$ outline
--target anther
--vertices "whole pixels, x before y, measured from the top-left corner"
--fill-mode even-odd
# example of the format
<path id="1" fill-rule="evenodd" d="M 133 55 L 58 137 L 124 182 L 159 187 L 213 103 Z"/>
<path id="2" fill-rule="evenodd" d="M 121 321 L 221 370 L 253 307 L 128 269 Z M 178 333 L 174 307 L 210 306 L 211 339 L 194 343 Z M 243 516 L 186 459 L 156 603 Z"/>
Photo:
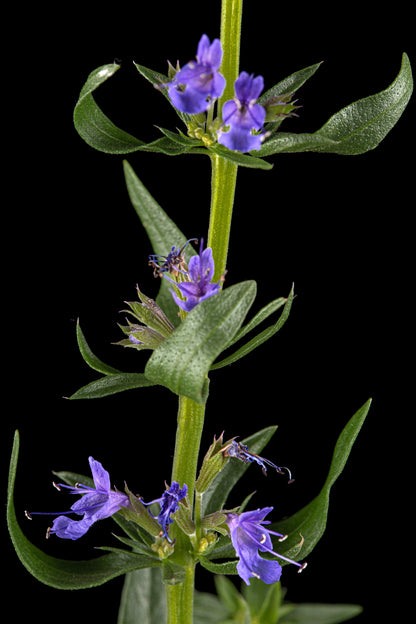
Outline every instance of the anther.
<path id="1" fill-rule="evenodd" d="M 27 519 L 32 520 L 32 517 L 29 512 L 25 510 L 24 513 Z"/>
<path id="2" fill-rule="evenodd" d="M 286 540 L 288 536 L 287 533 L 286 535 L 282 535 L 278 540 L 280 542 L 282 542 Z"/>
<path id="3" fill-rule="evenodd" d="M 61 487 L 55 482 L 52 482 L 53 486 L 59 491 L 61 491 Z"/>
<path id="4" fill-rule="evenodd" d="M 300 573 L 307 567 L 308 563 L 306 562 L 304 562 L 300 568 L 299 567 L 298 573 Z"/>
<path id="5" fill-rule="evenodd" d="M 261 539 L 259 543 L 262 544 L 264 544 L 267 538 L 266 534 L 264 533 L 262 533 L 262 535 Z"/>
<path id="6" fill-rule="evenodd" d="M 51 531 L 51 528 L 53 527 L 48 527 L 46 533 L 46 539 L 49 539 Z"/>
<path id="7" fill-rule="evenodd" d="M 260 579 L 260 575 L 256 573 L 252 570 L 251 569 L 251 574 L 258 579 Z"/>

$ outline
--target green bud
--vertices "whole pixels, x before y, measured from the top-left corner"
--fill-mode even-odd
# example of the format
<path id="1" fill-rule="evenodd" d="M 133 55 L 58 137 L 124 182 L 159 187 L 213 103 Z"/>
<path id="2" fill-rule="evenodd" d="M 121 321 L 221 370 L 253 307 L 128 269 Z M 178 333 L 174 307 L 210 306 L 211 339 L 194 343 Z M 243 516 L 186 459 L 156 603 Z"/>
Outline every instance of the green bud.
<path id="1" fill-rule="evenodd" d="M 140 301 L 126 302 L 130 309 L 124 311 L 132 316 L 142 324 L 132 323 L 127 319 L 127 326 L 119 325 L 120 329 L 129 337 L 115 344 L 140 350 L 145 349 L 149 349 L 154 350 L 168 337 L 173 333 L 174 327 L 161 309 L 154 300 L 143 294 L 137 286 L 137 290 Z"/>
<path id="2" fill-rule="evenodd" d="M 221 510 L 208 515 L 203 518 L 201 522 L 201 528 L 207 531 L 215 531 L 220 533 L 225 536 L 229 535 L 228 526 L 226 523 L 226 514 L 229 513 L 235 512 L 235 510 Z"/>
<path id="3" fill-rule="evenodd" d="M 119 512 L 124 518 L 137 524 L 144 529 L 150 534 L 156 537 L 160 535 L 160 526 L 155 518 L 152 517 L 147 508 L 141 501 L 139 497 L 131 493 L 125 484 L 125 491 L 128 495 L 130 500 L 130 507 L 121 507 Z"/>
<path id="4" fill-rule="evenodd" d="M 215 477 L 223 468 L 229 459 L 223 454 L 223 450 L 230 444 L 231 440 L 228 440 L 225 444 L 223 441 L 223 432 L 217 440 L 214 435 L 214 440 L 207 452 L 204 458 L 198 478 L 195 486 L 197 493 L 203 493 L 209 486 Z"/>
<path id="5" fill-rule="evenodd" d="M 293 92 L 288 94 L 285 94 L 274 96 L 262 104 L 266 110 L 265 122 L 271 122 L 279 125 L 286 118 L 297 114 L 293 112 L 299 107 L 294 105 L 294 102 L 290 102 L 293 96 Z"/>
<path id="6" fill-rule="evenodd" d="M 151 548 L 158 555 L 160 559 L 167 559 L 174 551 L 174 544 L 169 542 L 165 537 L 158 537 L 152 545 Z"/>
<path id="7" fill-rule="evenodd" d="M 171 516 L 172 518 L 184 533 L 190 536 L 195 534 L 195 525 L 192 519 L 192 514 L 190 506 L 190 502 L 188 496 L 187 496 L 179 502 L 178 508 L 176 512 Z"/>

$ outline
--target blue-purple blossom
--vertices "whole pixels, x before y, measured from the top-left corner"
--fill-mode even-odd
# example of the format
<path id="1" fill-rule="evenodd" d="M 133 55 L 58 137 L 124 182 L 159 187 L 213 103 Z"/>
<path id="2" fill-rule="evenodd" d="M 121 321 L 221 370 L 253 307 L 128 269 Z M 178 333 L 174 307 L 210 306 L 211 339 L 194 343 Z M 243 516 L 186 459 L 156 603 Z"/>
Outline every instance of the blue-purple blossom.
<path id="1" fill-rule="evenodd" d="M 246 72 L 241 72 L 235 83 L 235 96 L 233 100 L 228 100 L 224 105 L 222 111 L 223 126 L 229 126 L 229 131 L 220 130 L 218 136 L 218 142 L 231 150 L 246 152 L 260 149 L 263 135 L 252 132 L 261 130 L 265 120 L 266 112 L 264 107 L 256 102 L 264 86 L 264 81 L 262 76 L 254 77 L 254 73 L 250 75 Z"/>
<path id="2" fill-rule="evenodd" d="M 234 457 L 246 463 L 256 463 L 262 467 L 262 471 L 265 476 L 267 475 L 267 469 L 266 465 L 270 466 L 276 470 L 280 474 L 288 473 L 290 483 L 294 480 L 288 467 L 280 467 L 269 460 L 251 452 L 248 450 L 248 446 L 234 440 L 232 440 L 228 446 L 223 450 L 225 456 Z"/>
<path id="3" fill-rule="evenodd" d="M 173 521 L 170 516 L 178 509 L 179 501 L 185 497 L 187 493 L 187 485 L 184 483 L 182 490 L 179 485 L 179 482 L 173 481 L 170 487 L 165 491 L 161 497 L 146 503 L 142 501 L 143 505 L 150 505 L 157 502 L 160 506 L 160 511 L 158 516 L 154 516 L 162 528 L 162 535 L 170 542 L 172 541 L 168 535 L 169 525 L 173 523 Z"/>
<path id="4" fill-rule="evenodd" d="M 173 291 L 171 291 L 175 301 L 180 308 L 187 312 L 191 311 L 200 302 L 218 293 L 222 286 L 223 278 L 215 283 L 211 283 L 214 273 L 215 267 L 211 248 L 207 248 L 203 251 L 203 240 L 200 241 L 200 254 L 191 257 L 188 264 L 188 277 L 190 281 L 185 281 L 178 283 L 174 282 L 165 275 L 162 276 L 176 285 L 182 295 L 187 300 L 183 300 Z"/>
<path id="5" fill-rule="evenodd" d="M 225 79 L 218 71 L 222 58 L 222 47 L 219 39 L 214 39 L 211 45 L 208 35 L 203 34 L 199 42 L 195 61 L 191 61 L 176 73 L 173 80 L 166 84 L 171 102 L 179 111 L 190 114 L 196 114 L 206 111 L 211 104 L 212 100 L 221 96 L 225 87 Z"/>
<path id="6" fill-rule="evenodd" d="M 228 513 L 226 521 L 230 530 L 231 540 L 239 560 L 237 567 L 237 572 L 247 585 L 251 585 L 249 578 L 254 577 L 260 579 L 267 584 L 279 581 L 282 570 L 281 565 L 275 560 L 264 559 L 260 556 L 258 551 L 267 552 L 299 567 L 299 572 L 306 568 L 306 563 L 302 564 L 287 558 L 273 551 L 273 547 L 270 535 L 276 535 L 281 542 L 288 536 L 266 529 L 263 525 L 271 523 L 263 518 L 273 510 L 273 506 L 264 508 L 238 514 Z"/>
<path id="7" fill-rule="evenodd" d="M 123 493 L 111 490 L 109 473 L 103 467 L 101 463 L 89 456 L 89 462 L 94 482 L 95 488 L 90 487 L 79 483 L 74 487 L 62 484 L 54 484 L 58 490 L 65 487 L 72 494 L 82 495 L 80 499 L 74 503 L 68 511 L 62 512 L 48 512 L 44 514 L 40 512 L 26 513 L 29 518 L 33 515 L 57 515 L 47 534 L 55 534 L 60 538 L 76 540 L 85 534 L 94 522 L 111 516 L 123 507 L 130 506 L 129 497 Z M 69 517 L 68 514 L 84 515 L 79 521 Z"/>

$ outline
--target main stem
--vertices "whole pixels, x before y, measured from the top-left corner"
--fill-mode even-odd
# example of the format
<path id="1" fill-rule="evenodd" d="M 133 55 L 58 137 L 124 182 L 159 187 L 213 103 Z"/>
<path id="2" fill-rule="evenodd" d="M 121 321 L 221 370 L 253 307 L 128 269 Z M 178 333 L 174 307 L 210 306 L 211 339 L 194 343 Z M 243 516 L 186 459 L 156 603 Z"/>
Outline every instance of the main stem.
<path id="1" fill-rule="evenodd" d="M 238 166 L 225 159 L 212 155 L 212 164 L 210 217 L 207 246 L 212 248 L 216 271 L 214 279 L 218 279 L 225 273 L 228 251 L 237 172 Z M 181 487 L 185 482 L 188 487 L 188 495 L 192 509 L 194 500 L 194 486 L 196 478 L 197 465 L 205 412 L 205 406 L 196 403 L 187 397 L 180 396 L 179 403 L 175 449 L 172 473 L 172 481 L 178 481 Z M 189 538 L 177 528 L 174 560 L 185 568 L 186 576 L 184 582 L 176 585 L 167 585 L 168 624 L 193 624 L 193 609 L 195 560 L 191 552 L 191 546 Z M 224 102 L 233 97 L 234 91 L 234 83 L 238 76 L 239 64 L 241 24 L 243 0 L 222 0 L 221 19 L 221 39 L 223 51 L 223 59 L 221 71 L 226 80 L 226 87 L 222 97 L 218 103 L 220 113 Z"/>
<path id="2" fill-rule="evenodd" d="M 212 165 L 211 186 L 211 198 L 210 217 L 207 246 L 212 248 L 215 265 L 215 274 L 214 279 L 218 280 L 225 273 L 228 251 L 238 165 L 217 155 L 213 154 L 211 158 Z M 218 114 L 221 114 L 222 106 L 226 100 L 233 99 L 234 91 L 234 85 L 239 73 L 239 66 L 242 8 L 243 0 L 223 0 L 221 14 L 221 39 L 223 51 L 223 59 L 221 67 L 221 72 L 226 80 L 226 86 L 223 94 L 218 103 Z"/>

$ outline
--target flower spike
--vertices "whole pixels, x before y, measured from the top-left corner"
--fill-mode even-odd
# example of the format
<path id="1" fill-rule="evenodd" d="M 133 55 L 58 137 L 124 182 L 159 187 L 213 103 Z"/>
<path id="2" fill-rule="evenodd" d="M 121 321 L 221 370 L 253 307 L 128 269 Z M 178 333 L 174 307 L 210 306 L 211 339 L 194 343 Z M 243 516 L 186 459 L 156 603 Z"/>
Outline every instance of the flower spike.
<path id="1" fill-rule="evenodd" d="M 263 474 L 267 477 L 267 470 L 266 465 L 270 466 L 276 470 L 280 474 L 287 473 L 289 478 L 289 484 L 295 480 L 292 478 L 291 471 L 286 467 L 279 467 L 269 460 L 262 457 L 249 451 L 248 446 L 234 440 L 232 440 L 228 446 L 223 451 L 224 455 L 230 457 L 234 457 L 246 463 L 250 463 L 254 462 L 261 466 Z"/>
<path id="2" fill-rule="evenodd" d="M 101 463 L 89 456 L 89 462 L 93 477 L 95 488 L 79 484 L 72 486 L 53 483 L 58 490 L 65 488 L 69 490 L 71 494 L 82 494 L 81 498 L 71 506 L 70 510 L 63 512 L 24 512 L 27 518 L 32 519 L 32 515 L 53 515 L 58 516 L 53 522 L 52 526 L 47 530 L 47 538 L 51 534 L 55 534 L 60 538 L 76 540 L 85 534 L 96 521 L 106 518 L 114 514 L 123 507 L 128 507 L 130 504 L 128 495 L 110 490 L 110 481 L 109 474 L 103 467 Z M 75 520 L 67 516 L 74 513 L 84 517 L 79 520 Z"/>

